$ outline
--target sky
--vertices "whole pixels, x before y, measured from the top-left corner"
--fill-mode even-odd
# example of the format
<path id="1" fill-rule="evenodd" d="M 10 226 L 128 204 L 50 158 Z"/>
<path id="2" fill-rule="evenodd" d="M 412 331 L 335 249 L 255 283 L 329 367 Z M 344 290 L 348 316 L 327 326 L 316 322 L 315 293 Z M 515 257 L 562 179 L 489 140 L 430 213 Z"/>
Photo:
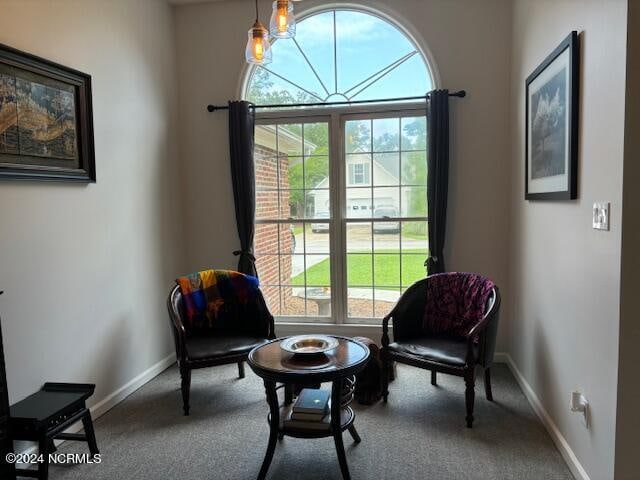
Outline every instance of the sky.
<path id="1" fill-rule="evenodd" d="M 297 84 L 305 90 L 318 96 L 318 101 L 344 100 L 342 94 L 355 100 L 363 100 L 424 95 L 432 86 L 428 71 L 420 52 L 416 53 L 391 72 L 364 90 L 368 82 L 358 85 L 372 75 L 408 54 L 417 50 L 410 40 L 399 30 L 388 22 L 368 13 L 340 10 L 335 13 L 335 37 L 334 32 L 334 15 L 332 11 L 321 13 L 298 22 L 295 39 L 278 40 L 273 43 L 273 62 L 266 66 L 267 69 Z M 271 75 L 275 90 L 287 89 L 295 96 L 299 89 L 276 76 Z M 337 76 L 334 64 L 334 36 L 337 44 Z"/>

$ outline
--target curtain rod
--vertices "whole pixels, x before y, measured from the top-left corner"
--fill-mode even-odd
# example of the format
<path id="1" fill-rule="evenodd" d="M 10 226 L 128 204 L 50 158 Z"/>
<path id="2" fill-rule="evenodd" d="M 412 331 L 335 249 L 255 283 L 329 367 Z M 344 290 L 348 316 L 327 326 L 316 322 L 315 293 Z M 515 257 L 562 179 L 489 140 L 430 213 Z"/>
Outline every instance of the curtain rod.
<path id="1" fill-rule="evenodd" d="M 427 95 L 422 96 L 406 97 L 384 99 L 370 100 L 341 101 L 333 102 L 304 103 L 290 104 L 252 105 L 250 106 L 255 109 L 259 108 L 262 109 L 296 107 L 311 107 L 326 106 L 349 105 L 386 102 L 395 102 L 413 100 L 426 100 Z M 229 109 L 228 105 L 221 106 L 211 105 L 211 104 L 206 107 L 209 112 L 213 112 L 221 110 L 227 110 Z M 449 93 L 449 97 L 457 97 L 462 98 L 466 96 L 466 90 L 460 90 L 460 91 Z"/>

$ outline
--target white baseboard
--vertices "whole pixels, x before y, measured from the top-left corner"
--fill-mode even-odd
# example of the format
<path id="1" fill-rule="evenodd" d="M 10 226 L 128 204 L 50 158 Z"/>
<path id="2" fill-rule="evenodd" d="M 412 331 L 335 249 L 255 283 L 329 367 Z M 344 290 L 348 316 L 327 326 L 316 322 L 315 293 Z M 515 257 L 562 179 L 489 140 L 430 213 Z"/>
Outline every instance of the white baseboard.
<path id="1" fill-rule="evenodd" d="M 494 363 L 508 364 L 508 354 L 504 352 L 495 352 L 494 355 Z"/>
<path id="2" fill-rule="evenodd" d="M 154 378 L 176 362 L 176 354 L 172 353 L 149 368 L 107 396 L 90 407 L 91 414 L 94 419 L 98 418 L 104 414 L 138 389 Z"/>
<path id="3" fill-rule="evenodd" d="M 168 368 L 176 361 L 176 354 L 172 353 L 149 368 L 125 384 L 90 407 L 90 411 L 94 420 L 100 417 L 127 397 Z M 24 448 L 15 448 L 21 453 L 29 454 L 37 452 L 37 445 L 30 445 L 20 441 L 20 445 Z M 78 433 L 83 427 L 81 422 L 77 422 L 64 432 L 69 433 Z M 55 440 L 56 446 L 64 442 Z M 26 468 L 23 464 L 21 467 Z M 18 445 L 13 447 L 19 447 Z"/>
<path id="4" fill-rule="evenodd" d="M 542 404 L 534 391 L 519 370 L 511 357 L 508 353 L 496 353 L 495 358 L 497 363 L 501 361 L 507 364 L 528 401 L 536 414 L 547 430 L 575 478 L 579 480 L 590 480 L 589 476 L 566 440 Z M 500 360 L 497 359 L 500 355 Z"/>

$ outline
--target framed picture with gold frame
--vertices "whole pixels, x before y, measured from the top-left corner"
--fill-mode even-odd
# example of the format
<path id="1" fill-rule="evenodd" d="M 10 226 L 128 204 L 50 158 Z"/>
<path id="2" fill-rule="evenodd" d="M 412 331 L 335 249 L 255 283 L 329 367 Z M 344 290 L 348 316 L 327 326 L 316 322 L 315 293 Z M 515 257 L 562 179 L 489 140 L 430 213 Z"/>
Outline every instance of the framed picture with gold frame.
<path id="1" fill-rule="evenodd" d="M 91 80 L 90 75 L 4 45 L 0 44 L 0 179 L 96 182 L 92 111 Z"/>

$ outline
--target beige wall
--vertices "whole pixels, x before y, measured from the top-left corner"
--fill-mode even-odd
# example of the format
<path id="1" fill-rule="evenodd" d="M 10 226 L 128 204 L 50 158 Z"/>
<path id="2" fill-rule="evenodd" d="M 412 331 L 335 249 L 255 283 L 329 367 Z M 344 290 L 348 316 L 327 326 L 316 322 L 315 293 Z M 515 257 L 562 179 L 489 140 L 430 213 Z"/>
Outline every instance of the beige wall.
<path id="1" fill-rule="evenodd" d="M 623 207 L 621 294 L 621 306 L 616 436 L 615 476 L 616 480 L 635 480 L 638 476 L 638 454 L 640 450 L 640 410 L 637 405 L 640 400 L 640 385 L 638 371 L 640 364 L 640 354 L 638 347 L 640 340 L 640 325 L 638 313 L 638 301 L 640 262 L 640 196 L 638 185 L 640 185 L 640 114 L 640 2 L 633 0 L 628 3 L 628 21 L 625 132 Z"/>
<path id="2" fill-rule="evenodd" d="M 432 55 L 443 88 L 468 90 L 467 99 L 453 100 L 451 172 L 447 262 L 449 268 L 482 272 L 496 279 L 505 295 L 498 350 L 506 349 L 593 480 L 613 478 L 614 464 L 619 478 L 628 479 L 636 429 L 626 415 L 634 410 L 635 391 L 622 386 L 635 385 L 632 369 L 621 368 L 618 386 L 618 317 L 622 307 L 622 336 L 638 335 L 632 302 L 636 289 L 631 268 L 620 270 L 621 254 L 629 268 L 638 262 L 631 246 L 637 242 L 631 187 L 638 175 L 632 159 L 637 156 L 637 110 L 628 110 L 626 146 L 624 142 L 626 7 L 625 0 L 395 0 L 391 2 L 355 0 L 349 3 L 372 6 L 397 18 Z M 0 0 L 0 41 L 92 74 L 98 184 L 79 185 L 0 182 L 0 288 L 7 291 L 0 300 L 12 402 L 25 396 L 46 380 L 97 382 L 99 400 L 172 352 L 163 300 L 175 275 L 207 266 L 232 267 L 237 263 L 231 252 L 238 247 L 230 179 L 226 114 L 208 114 L 204 106 L 236 98 L 244 69 L 243 48 L 252 13 L 251 0 L 234 0 L 168 7 L 162 1 Z M 579 200 L 570 202 L 527 202 L 523 200 L 524 114 L 524 79 L 573 28 L 582 32 Z M 588 396 L 592 413 L 589 431 L 568 408 L 569 391 L 579 388 Z M 591 230 L 591 204 L 596 200 L 611 201 L 611 232 Z M 635 344 L 622 342 L 620 360 L 633 359 Z M 625 171 L 625 232 L 621 236 L 623 159 Z M 325 2 L 307 0 L 297 7 L 304 10 Z M 271 1 L 260 0 L 264 18 Z M 635 90 L 629 89 L 629 99 L 637 99 Z"/>
<path id="3" fill-rule="evenodd" d="M 1 0 L 0 5 L 0 42 L 92 74 L 97 174 L 97 184 L 83 185 L 6 181 L 0 182 L 0 288 L 6 291 L 0 299 L 10 397 L 13 402 L 36 390 L 45 381 L 96 382 L 98 387 L 93 400 L 100 400 L 170 354 L 172 349 L 164 302 L 173 278 L 178 274 L 182 249 L 179 243 L 178 176 L 173 40 L 171 9 L 163 2 L 152 0 L 121 1 L 59 0 Z"/>
<path id="4" fill-rule="evenodd" d="M 445 0 L 395 0 L 391 2 L 357 1 L 349 3 L 371 6 L 388 13 L 409 29 L 419 42 L 431 51 L 444 88 L 468 90 L 468 98 L 452 101 L 453 111 L 447 262 L 449 268 L 481 272 L 492 277 L 507 292 L 507 254 L 508 149 L 509 55 L 511 8 L 508 0 L 473 2 Z M 210 103 L 223 104 L 237 96 L 244 68 L 243 48 L 252 19 L 252 6 L 250 0 L 235 0 L 175 7 L 179 81 L 181 154 L 186 173 L 183 191 L 189 208 L 185 210 L 189 270 L 210 266 L 232 267 L 237 263 L 231 252 L 238 247 L 229 170 L 227 116 L 224 112 L 206 113 L 205 106 Z M 301 11 L 327 2 L 307 0 L 296 7 Z M 261 1 L 263 18 L 270 9 L 270 2 Z M 504 314 L 501 338 L 504 334 L 507 318 Z M 504 311 L 510 302 L 505 298 Z"/>
<path id="5" fill-rule="evenodd" d="M 512 302 L 509 351 L 518 368 L 537 395 L 592 480 L 613 478 L 617 380 L 621 240 L 626 30 L 627 1 L 622 0 L 561 0 L 517 0 L 514 6 L 512 65 L 512 88 L 513 150 L 511 158 L 511 288 Z M 579 30 L 582 51 L 580 116 L 578 201 L 524 201 L 523 183 L 525 79 L 571 30 Z M 569 411 L 569 395 L 574 388 L 583 391 L 590 403 L 592 425 L 588 431 L 582 424 L 580 416 Z M 593 201 L 611 201 L 611 232 L 602 232 L 590 228 Z"/>

